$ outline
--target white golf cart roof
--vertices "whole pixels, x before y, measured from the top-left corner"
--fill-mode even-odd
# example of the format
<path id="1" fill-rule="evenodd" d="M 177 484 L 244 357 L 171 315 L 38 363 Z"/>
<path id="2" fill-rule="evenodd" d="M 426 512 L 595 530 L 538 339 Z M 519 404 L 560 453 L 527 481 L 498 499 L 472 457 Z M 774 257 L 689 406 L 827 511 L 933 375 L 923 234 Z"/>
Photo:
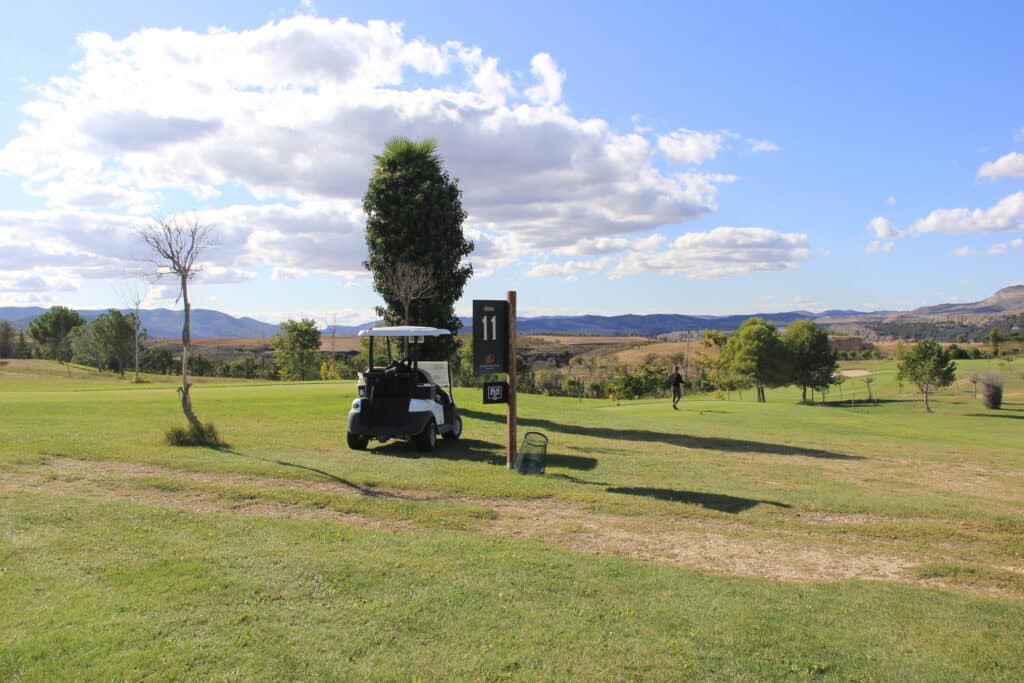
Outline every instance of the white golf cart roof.
<path id="1" fill-rule="evenodd" d="M 442 336 L 451 334 L 450 330 L 438 328 L 422 326 L 392 326 L 390 327 L 377 327 L 359 331 L 357 336 L 364 337 L 431 337 Z"/>

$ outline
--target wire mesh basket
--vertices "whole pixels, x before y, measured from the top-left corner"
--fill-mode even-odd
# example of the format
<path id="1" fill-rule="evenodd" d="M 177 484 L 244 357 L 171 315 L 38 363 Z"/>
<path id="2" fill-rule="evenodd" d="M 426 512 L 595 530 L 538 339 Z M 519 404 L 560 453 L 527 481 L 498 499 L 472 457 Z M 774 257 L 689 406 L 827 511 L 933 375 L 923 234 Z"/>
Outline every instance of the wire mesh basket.
<path id="1" fill-rule="evenodd" d="M 526 432 L 514 463 L 514 469 L 521 474 L 541 474 L 545 473 L 548 438 L 540 432 Z"/>

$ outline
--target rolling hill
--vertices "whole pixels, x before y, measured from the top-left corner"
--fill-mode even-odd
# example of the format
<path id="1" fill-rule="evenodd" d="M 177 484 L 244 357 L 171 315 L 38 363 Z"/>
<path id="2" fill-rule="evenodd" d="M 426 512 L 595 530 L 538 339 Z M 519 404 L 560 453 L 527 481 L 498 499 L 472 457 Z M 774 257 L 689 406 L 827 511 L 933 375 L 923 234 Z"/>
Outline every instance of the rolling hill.
<path id="1" fill-rule="evenodd" d="M 755 314 L 781 327 L 799 319 L 813 319 L 822 324 L 840 328 L 882 322 L 933 322 L 957 319 L 970 320 L 977 323 L 1008 316 L 1024 314 L 1024 284 L 1001 289 L 986 299 L 971 303 L 949 303 L 923 307 L 908 311 L 881 311 L 865 312 L 845 310 L 830 310 L 818 313 L 803 311 L 717 316 L 671 314 L 625 315 L 606 316 L 596 315 L 520 317 L 517 322 L 518 332 L 529 335 L 546 334 L 604 336 L 632 336 L 653 337 L 675 333 L 691 333 L 710 328 L 728 332 L 737 329 L 742 322 Z M 195 308 L 192 312 L 192 335 L 196 338 L 250 338 L 271 337 L 279 332 L 279 326 L 246 317 L 236 317 L 213 310 Z M 165 309 L 142 310 L 143 324 L 151 338 L 174 338 L 181 334 L 182 312 Z M 8 320 L 18 329 L 26 329 L 31 320 L 46 310 L 38 307 L 0 307 L 0 320 Z M 322 334 L 330 336 L 332 329 L 339 336 L 351 336 L 373 324 L 369 322 L 361 325 L 327 327 Z M 104 310 L 80 310 L 80 314 L 88 320 L 96 318 Z M 462 318 L 464 330 L 469 331 L 473 322 L 468 318 Z"/>

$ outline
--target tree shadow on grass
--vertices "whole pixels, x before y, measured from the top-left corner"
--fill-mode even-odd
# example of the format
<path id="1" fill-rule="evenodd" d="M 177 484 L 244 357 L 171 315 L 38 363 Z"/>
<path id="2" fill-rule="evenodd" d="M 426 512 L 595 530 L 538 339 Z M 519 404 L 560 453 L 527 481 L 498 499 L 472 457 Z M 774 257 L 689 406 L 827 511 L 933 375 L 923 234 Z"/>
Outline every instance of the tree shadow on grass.
<path id="1" fill-rule="evenodd" d="M 707 437 L 656 431 L 593 427 L 556 423 L 549 420 L 528 418 L 520 418 L 517 423 L 524 427 L 544 429 L 557 433 L 645 443 L 657 442 L 685 448 L 734 452 L 757 453 L 786 456 L 798 456 L 842 460 L 864 460 L 863 456 L 851 455 L 803 447 L 721 437 Z M 462 416 L 489 421 L 504 422 L 503 416 L 477 411 L 461 409 Z M 548 462 L 553 465 L 559 464 L 556 460 L 559 456 L 549 456 Z M 560 456 L 565 458 L 579 458 L 575 456 Z M 579 469 L 591 469 L 587 467 L 575 467 Z"/>
<path id="2" fill-rule="evenodd" d="M 550 478 L 561 479 L 577 484 L 595 486 L 609 486 L 609 482 L 593 481 L 586 480 L 571 475 L 560 473 L 546 473 L 546 476 Z"/>
<path id="3" fill-rule="evenodd" d="M 814 404 L 806 404 L 810 407 L 845 408 L 857 407 L 861 408 L 868 407 L 873 407 L 891 404 L 910 403 L 917 402 L 912 400 L 898 399 L 882 399 L 870 400 L 866 398 L 852 400 L 847 399 L 831 400 L 823 402 L 820 401 Z"/>
<path id="4" fill-rule="evenodd" d="M 788 509 L 791 505 L 774 501 L 751 499 L 720 494 L 645 487 L 608 487 L 607 492 L 650 497 L 660 500 L 697 505 L 708 509 L 735 514 L 762 504 Z"/>
<path id="5" fill-rule="evenodd" d="M 409 458 L 425 458 L 480 462 L 496 465 L 505 466 L 506 462 L 503 445 L 485 441 L 463 438 L 456 441 L 439 440 L 434 451 L 418 451 L 413 444 L 402 441 L 394 441 L 373 448 L 368 452 L 385 456 Z M 592 457 L 557 454 L 547 454 L 546 466 L 580 470 L 590 470 L 596 468 L 598 461 Z"/>
<path id="6" fill-rule="evenodd" d="M 233 455 L 258 460 L 286 467 L 294 468 L 308 471 L 328 480 L 338 483 L 357 491 L 362 495 L 373 497 L 395 497 L 395 496 L 366 487 L 337 476 L 321 469 L 273 458 L 268 458 L 246 454 L 229 448 L 219 449 L 220 451 Z"/>
<path id="7" fill-rule="evenodd" d="M 1024 415 L 1011 414 L 1007 414 L 992 412 L 994 413 L 970 413 L 965 416 L 972 417 L 995 418 L 1009 419 L 1024 420 Z"/>

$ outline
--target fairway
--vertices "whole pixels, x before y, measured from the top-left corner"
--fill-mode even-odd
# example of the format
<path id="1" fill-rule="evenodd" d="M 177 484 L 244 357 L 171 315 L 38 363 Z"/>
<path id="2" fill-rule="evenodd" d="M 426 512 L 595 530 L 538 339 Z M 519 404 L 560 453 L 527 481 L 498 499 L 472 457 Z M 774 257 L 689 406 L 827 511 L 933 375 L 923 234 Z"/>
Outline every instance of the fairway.
<path id="1" fill-rule="evenodd" d="M 986 410 L 965 381 L 933 395 L 930 415 L 910 388 L 897 386 L 891 360 L 845 364 L 846 379 L 822 405 L 799 405 L 796 388 L 769 390 L 766 404 L 755 404 L 753 391 L 727 397 L 686 396 L 676 413 L 667 398 L 617 402 L 520 395 L 519 432 L 541 431 L 550 438 L 546 476 L 520 476 L 504 468 L 504 406 L 482 406 L 480 389 L 456 389 L 465 435 L 422 457 L 406 443 L 375 444 L 360 453 L 346 448 L 344 417 L 355 394 L 354 382 L 267 383 L 221 380 L 196 384 L 192 393 L 198 415 L 214 422 L 230 447 L 221 450 L 167 447 L 162 433 L 182 421 L 172 378 L 149 377 L 142 385 L 42 361 L 10 361 L 0 368 L 0 679 L 103 679 L 606 680 L 760 679 L 913 680 L 1018 679 L 1024 669 L 1024 396 L 1019 363 L 959 361 L 959 377 L 996 369 L 1008 379 L 1002 410 Z"/>

